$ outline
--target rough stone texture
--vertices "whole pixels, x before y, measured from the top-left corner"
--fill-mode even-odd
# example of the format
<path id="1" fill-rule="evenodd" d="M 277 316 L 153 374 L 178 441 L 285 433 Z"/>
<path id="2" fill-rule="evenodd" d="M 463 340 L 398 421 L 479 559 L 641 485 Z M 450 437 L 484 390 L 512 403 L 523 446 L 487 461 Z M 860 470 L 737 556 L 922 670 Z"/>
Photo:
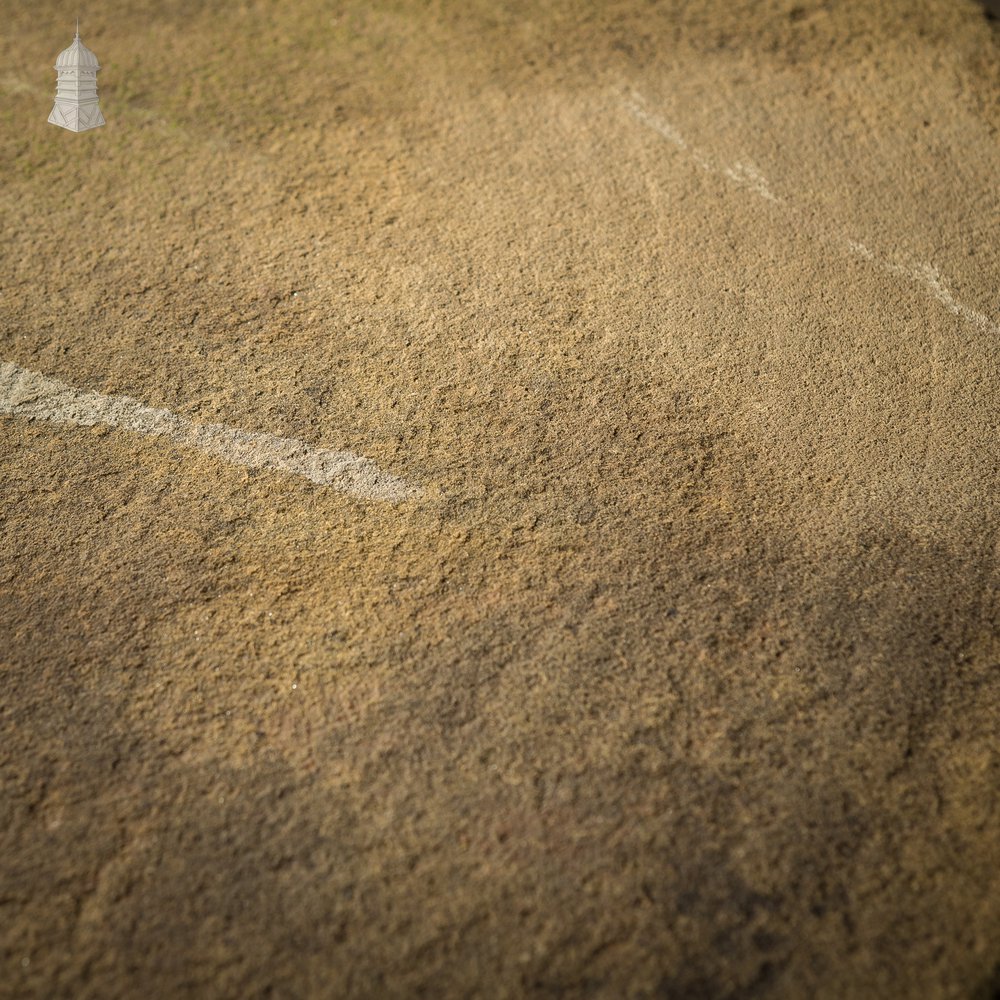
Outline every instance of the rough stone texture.
<path id="1" fill-rule="evenodd" d="M 994 997 L 1000 987 L 1000 573 L 998 569 L 998 338 L 968 314 L 1000 319 L 1000 34 L 974 2 L 609 2 L 112 2 L 91 5 L 80 28 L 101 59 L 105 128 L 76 136 L 45 123 L 55 84 L 51 64 L 77 11 L 4 2 L 0 43 L 0 359 L 82 389 L 132 398 L 183 417 L 360 453 L 425 492 L 399 505 L 360 500 L 280 473 L 240 469 L 162 438 L 0 417 L 0 995 L 14 997 Z M 934 267 L 964 315 L 900 272 L 844 250 L 845 239 L 902 268 Z M 731 175 L 710 172 L 627 110 L 635 100 Z"/>

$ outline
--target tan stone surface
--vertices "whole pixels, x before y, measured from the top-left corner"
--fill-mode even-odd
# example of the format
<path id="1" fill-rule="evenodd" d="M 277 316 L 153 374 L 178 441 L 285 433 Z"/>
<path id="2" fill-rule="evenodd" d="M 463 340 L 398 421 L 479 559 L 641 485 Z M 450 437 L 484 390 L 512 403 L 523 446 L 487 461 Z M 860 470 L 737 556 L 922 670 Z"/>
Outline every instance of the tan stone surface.
<path id="1" fill-rule="evenodd" d="M 15 997 L 992 997 L 1000 987 L 1000 585 L 998 537 L 1000 34 L 973 2 L 437 3 L 97 3 L 82 12 L 81 36 L 98 55 L 105 128 L 77 136 L 45 124 L 56 80 L 49 66 L 72 32 L 64 4 L 0 4 L 0 360 L 86 390 L 130 397 L 189 419 L 354 451 L 425 491 L 402 504 L 366 501 L 274 471 L 242 469 L 159 437 L 0 416 L 0 995 Z"/>

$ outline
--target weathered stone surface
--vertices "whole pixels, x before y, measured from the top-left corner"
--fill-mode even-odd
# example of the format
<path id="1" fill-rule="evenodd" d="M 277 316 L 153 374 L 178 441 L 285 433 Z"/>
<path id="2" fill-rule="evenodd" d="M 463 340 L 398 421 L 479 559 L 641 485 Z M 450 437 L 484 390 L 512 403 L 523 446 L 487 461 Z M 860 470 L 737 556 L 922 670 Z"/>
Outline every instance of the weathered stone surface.
<path id="1" fill-rule="evenodd" d="M 79 137 L 45 125 L 56 4 L 5 10 L 0 141 L 0 362 L 202 427 L 225 427 L 360 455 L 422 492 L 397 504 L 358 498 L 283 472 L 230 465 L 174 436 L 28 420 L 23 399 L 0 423 L 0 995 L 29 996 L 965 997 L 990 996 L 1000 982 L 1000 668 L 997 512 L 999 60 L 997 28 L 975 3 L 484 3 L 165 3 L 87 11 L 87 39 L 101 55 L 106 127 Z"/>

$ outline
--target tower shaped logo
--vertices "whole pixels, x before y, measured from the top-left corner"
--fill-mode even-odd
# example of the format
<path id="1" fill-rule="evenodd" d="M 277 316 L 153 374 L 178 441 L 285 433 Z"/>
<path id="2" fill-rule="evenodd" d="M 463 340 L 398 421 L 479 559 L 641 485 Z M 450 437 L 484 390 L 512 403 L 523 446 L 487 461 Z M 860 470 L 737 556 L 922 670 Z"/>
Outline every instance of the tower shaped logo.
<path id="1" fill-rule="evenodd" d="M 96 76 L 100 68 L 96 55 L 80 41 L 78 26 L 74 42 L 58 56 L 55 66 L 57 73 L 57 94 L 48 122 L 75 132 L 79 132 L 105 125 L 105 120 L 99 108 Z"/>

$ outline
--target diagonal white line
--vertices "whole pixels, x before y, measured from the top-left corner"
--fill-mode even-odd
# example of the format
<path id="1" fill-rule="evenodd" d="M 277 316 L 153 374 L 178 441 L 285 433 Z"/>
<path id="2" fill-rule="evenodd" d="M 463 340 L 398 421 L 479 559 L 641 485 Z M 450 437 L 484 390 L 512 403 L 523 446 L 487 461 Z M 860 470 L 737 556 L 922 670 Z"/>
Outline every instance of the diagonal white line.
<path id="1" fill-rule="evenodd" d="M 954 315 L 988 333 L 1000 335 L 1000 324 L 983 313 L 955 300 L 939 270 L 928 262 L 907 262 L 891 257 L 881 257 L 862 243 L 844 235 L 820 229 L 813 224 L 809 227 L 821 238 L 838 245 L 852 254 L 887 272 L 897 275 L 916 285 Z M 716 162 L 688 141 L 675 126 L 643 108 L 641 95 L 636 94 L 634 100 L 624 100 L 624 106 L 636 120 L 656 132 L 691 159 L 698 168 L 706 172 L 721 176 L 796 215 L 806 224 L 801 211 L 793 204 L 772 192 L 765 177 L 751 164 L 737 162 L 730 166 Z"/>
<path id="2" fill-rule="evenodd" d="M 194 448 L 235 465 L 287 472 L 358 497 L 395 502 L 421 495 L 420 489 L 382 470 L 371 460 L 350 452 L 315 447 L 297 439 L 256 432 L 248 432 L 218 424 L 198 425 L 168 410 L 152 408 L 124 395 L 106 395 L 78 388 L 7 362 L 0 364 L 0 414 L 80 426 L 105 425 L 148 436 L 163 437 L 179 445 Z"/>

